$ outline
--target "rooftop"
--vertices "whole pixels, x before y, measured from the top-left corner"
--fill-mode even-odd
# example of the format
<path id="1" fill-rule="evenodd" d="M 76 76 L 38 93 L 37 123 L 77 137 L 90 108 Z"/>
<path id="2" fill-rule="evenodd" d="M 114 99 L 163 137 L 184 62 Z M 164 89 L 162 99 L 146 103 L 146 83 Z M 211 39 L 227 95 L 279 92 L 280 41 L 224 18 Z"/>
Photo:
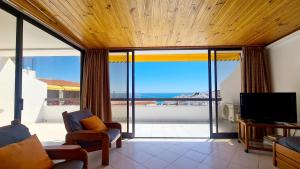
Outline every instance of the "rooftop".
<path id="1" fill-rule="evenodd" d="M 63 80 L 58 80 L 42 79 L 42 78 L 38 80 L 40 80 L 46 83 L 48 84 L 46 85 L 50 85 L 65 86 L 80 87 L 80 83 L 79 82 L 75 82 Z"/>

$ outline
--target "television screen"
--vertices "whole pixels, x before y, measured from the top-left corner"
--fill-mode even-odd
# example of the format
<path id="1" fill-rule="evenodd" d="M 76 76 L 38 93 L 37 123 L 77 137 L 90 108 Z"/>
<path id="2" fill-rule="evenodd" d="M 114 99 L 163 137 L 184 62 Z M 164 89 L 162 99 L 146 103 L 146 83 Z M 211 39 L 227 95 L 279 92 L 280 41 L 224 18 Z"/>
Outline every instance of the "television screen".
<path id="1" fill-rule="evenodd" d="M 241 118 L 246 119 L 251 119 L 256 121 L 265 122 L 286 122 L 297 123 L 297 112 L 296 97 L 296 93 L 240 93 L 240 98 Z"/>

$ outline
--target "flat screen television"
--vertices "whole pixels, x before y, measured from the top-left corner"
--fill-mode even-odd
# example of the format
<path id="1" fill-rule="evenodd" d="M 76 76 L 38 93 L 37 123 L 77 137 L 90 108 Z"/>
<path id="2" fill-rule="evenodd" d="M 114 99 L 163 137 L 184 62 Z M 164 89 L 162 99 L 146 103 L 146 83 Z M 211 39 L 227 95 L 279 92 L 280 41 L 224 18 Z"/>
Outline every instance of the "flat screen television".
<path id="1" fill-rule="evenodd" d="M 296 93 L 241 93 L 240 98 L 241 118 L 246 119 L 250 119 L 259 122 L 266 122 L 270 123 L 277 122 L 284 122 L 297 123 L 297 112 L 296 97 Z"/>

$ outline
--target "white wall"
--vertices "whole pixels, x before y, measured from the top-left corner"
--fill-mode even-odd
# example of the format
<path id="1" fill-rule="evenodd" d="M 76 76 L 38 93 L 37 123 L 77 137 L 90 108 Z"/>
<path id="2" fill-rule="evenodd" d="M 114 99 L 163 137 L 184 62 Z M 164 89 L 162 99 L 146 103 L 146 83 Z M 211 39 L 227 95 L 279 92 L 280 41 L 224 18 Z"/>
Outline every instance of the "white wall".
<path id="1" fill-rule="evenodd" d="M 241 84 L 241 72 L 240 65 L 238 65 L 232 73 L 225 79 L 221 82 L 220 87 L 220 93 L 222 100 L 222 104 L 232 103 L 238 105 L 240 104 L 240 100 Z"/>
<path id="2" fill-rule="evenodd" d="M 42 118 L 37 122 L 49 122 L 53 123 L 54 122 L 63 123 L 62 113 L 65 111 L 70 112 L 76 111 L 80 110 L 80 106 L 78 105 L 68 105 L 50 106 L 44 105 L 41 112 L 41 116 Z"/>
<path id="3" fill-rule="evenodd" d="M 271 74 L 273 91 L 276 92 L 297 92 L 297 100 L 298 120 L 299 123 L 300 119 L 300 30 L 283 38 L 267 46 L 265 51 L 268 58 L 270 62 L 270 70 Z"/>
<path id="4" fill-rule="evenodd" d="M 15 79 L 15 65 L 12 60 L 8 58 L 0 57 L 0 126 L 6 125 L 11 123 L 10 122 L 14 119 L 14 95 L 15 91 L 14 87 Z"/>
<path id="5" fill-rule="evenodd" d="M 22 77 L 22 97 L 24 100 L 23 108 L 22 113 L 22 122 L 25 123 L 31 123 L 40 121 L 42 117 L 41 111 L 47 97 L 47 84 L 35 78 L 33 73 L 29 71 L 29 72 L 23 70 Z"/>

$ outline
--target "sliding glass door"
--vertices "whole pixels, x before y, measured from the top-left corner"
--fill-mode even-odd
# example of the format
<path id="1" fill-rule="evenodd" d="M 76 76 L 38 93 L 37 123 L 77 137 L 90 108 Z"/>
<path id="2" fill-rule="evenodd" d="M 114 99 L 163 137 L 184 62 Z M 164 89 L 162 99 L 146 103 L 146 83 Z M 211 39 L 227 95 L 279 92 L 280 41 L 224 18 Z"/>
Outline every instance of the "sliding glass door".
<path id="1" fill-rule="evenodd" d="M 239 116 L 239 97 L 241 90 L 241 75 L 240 62 L 241 50 L 223 49 L 212 49 L 210 54 L 211 60 L 210 64 L 211 72 L 211 122 L 212 131 L 211 136 L 212 138 L 236 137 L 237 133 L 237 120 Z"/>
<path id="2" fill-rule="evenodd" d="M 22 99 L 23 97 L 22 123 L 28 127 L 31 133 L 35 133 L 43 143 L 52 144 L 65 141 L 66 132 L 62 117 L 62 112 L 66 111 L 70 112 L 80 110 L 80 52 L 30 23 L 26 21 L 23 21 L 23 47 L 22 70 Z"/>
<path id="3" fill-rule="evenodd" d="M 111 97 L 113 120 L 122 123 L 123 137 L 173 137 L 177 138 L 182 137 L 190 138 L 197 137 L 213 138 L 222 137 L 236 137 L 236 121 L 239 115 L 240 74 L 240 50 L 228 49 L 223 50 L 217 49 L 209 49 L 207 50 L 148 50 L 126 51 L 114 51 L 109 53 L 110 69 L 110 83 Z"/>
<path id="4" fill-rule="evenodd" d="M 133 74 L 134 65 L 133 62 L 133 51 L 119 51 L 117 52 L 110 52 L 109 54 L 110 88 L 111 95 L 112 115 L 112 120 L 121 123 L 122 129 L 122 134 L 124 138 L 130 138 L 134 137 L 134 125 L 133 121 L 134 117 L 134 104 L 133 79 L 134 81 Z"/>
<path id="5" fill-rule="evenodd" d="M 135 97 L 136 95 L 135 109 L 136 137 L 160 137 L 185 138 L 206 137 L 210 136 L 209 124 L 208 93 L 208 77 L 207 50 L 143 50 L 135 52 L 135 56 L 136 60 L 135 65 Z"/>

